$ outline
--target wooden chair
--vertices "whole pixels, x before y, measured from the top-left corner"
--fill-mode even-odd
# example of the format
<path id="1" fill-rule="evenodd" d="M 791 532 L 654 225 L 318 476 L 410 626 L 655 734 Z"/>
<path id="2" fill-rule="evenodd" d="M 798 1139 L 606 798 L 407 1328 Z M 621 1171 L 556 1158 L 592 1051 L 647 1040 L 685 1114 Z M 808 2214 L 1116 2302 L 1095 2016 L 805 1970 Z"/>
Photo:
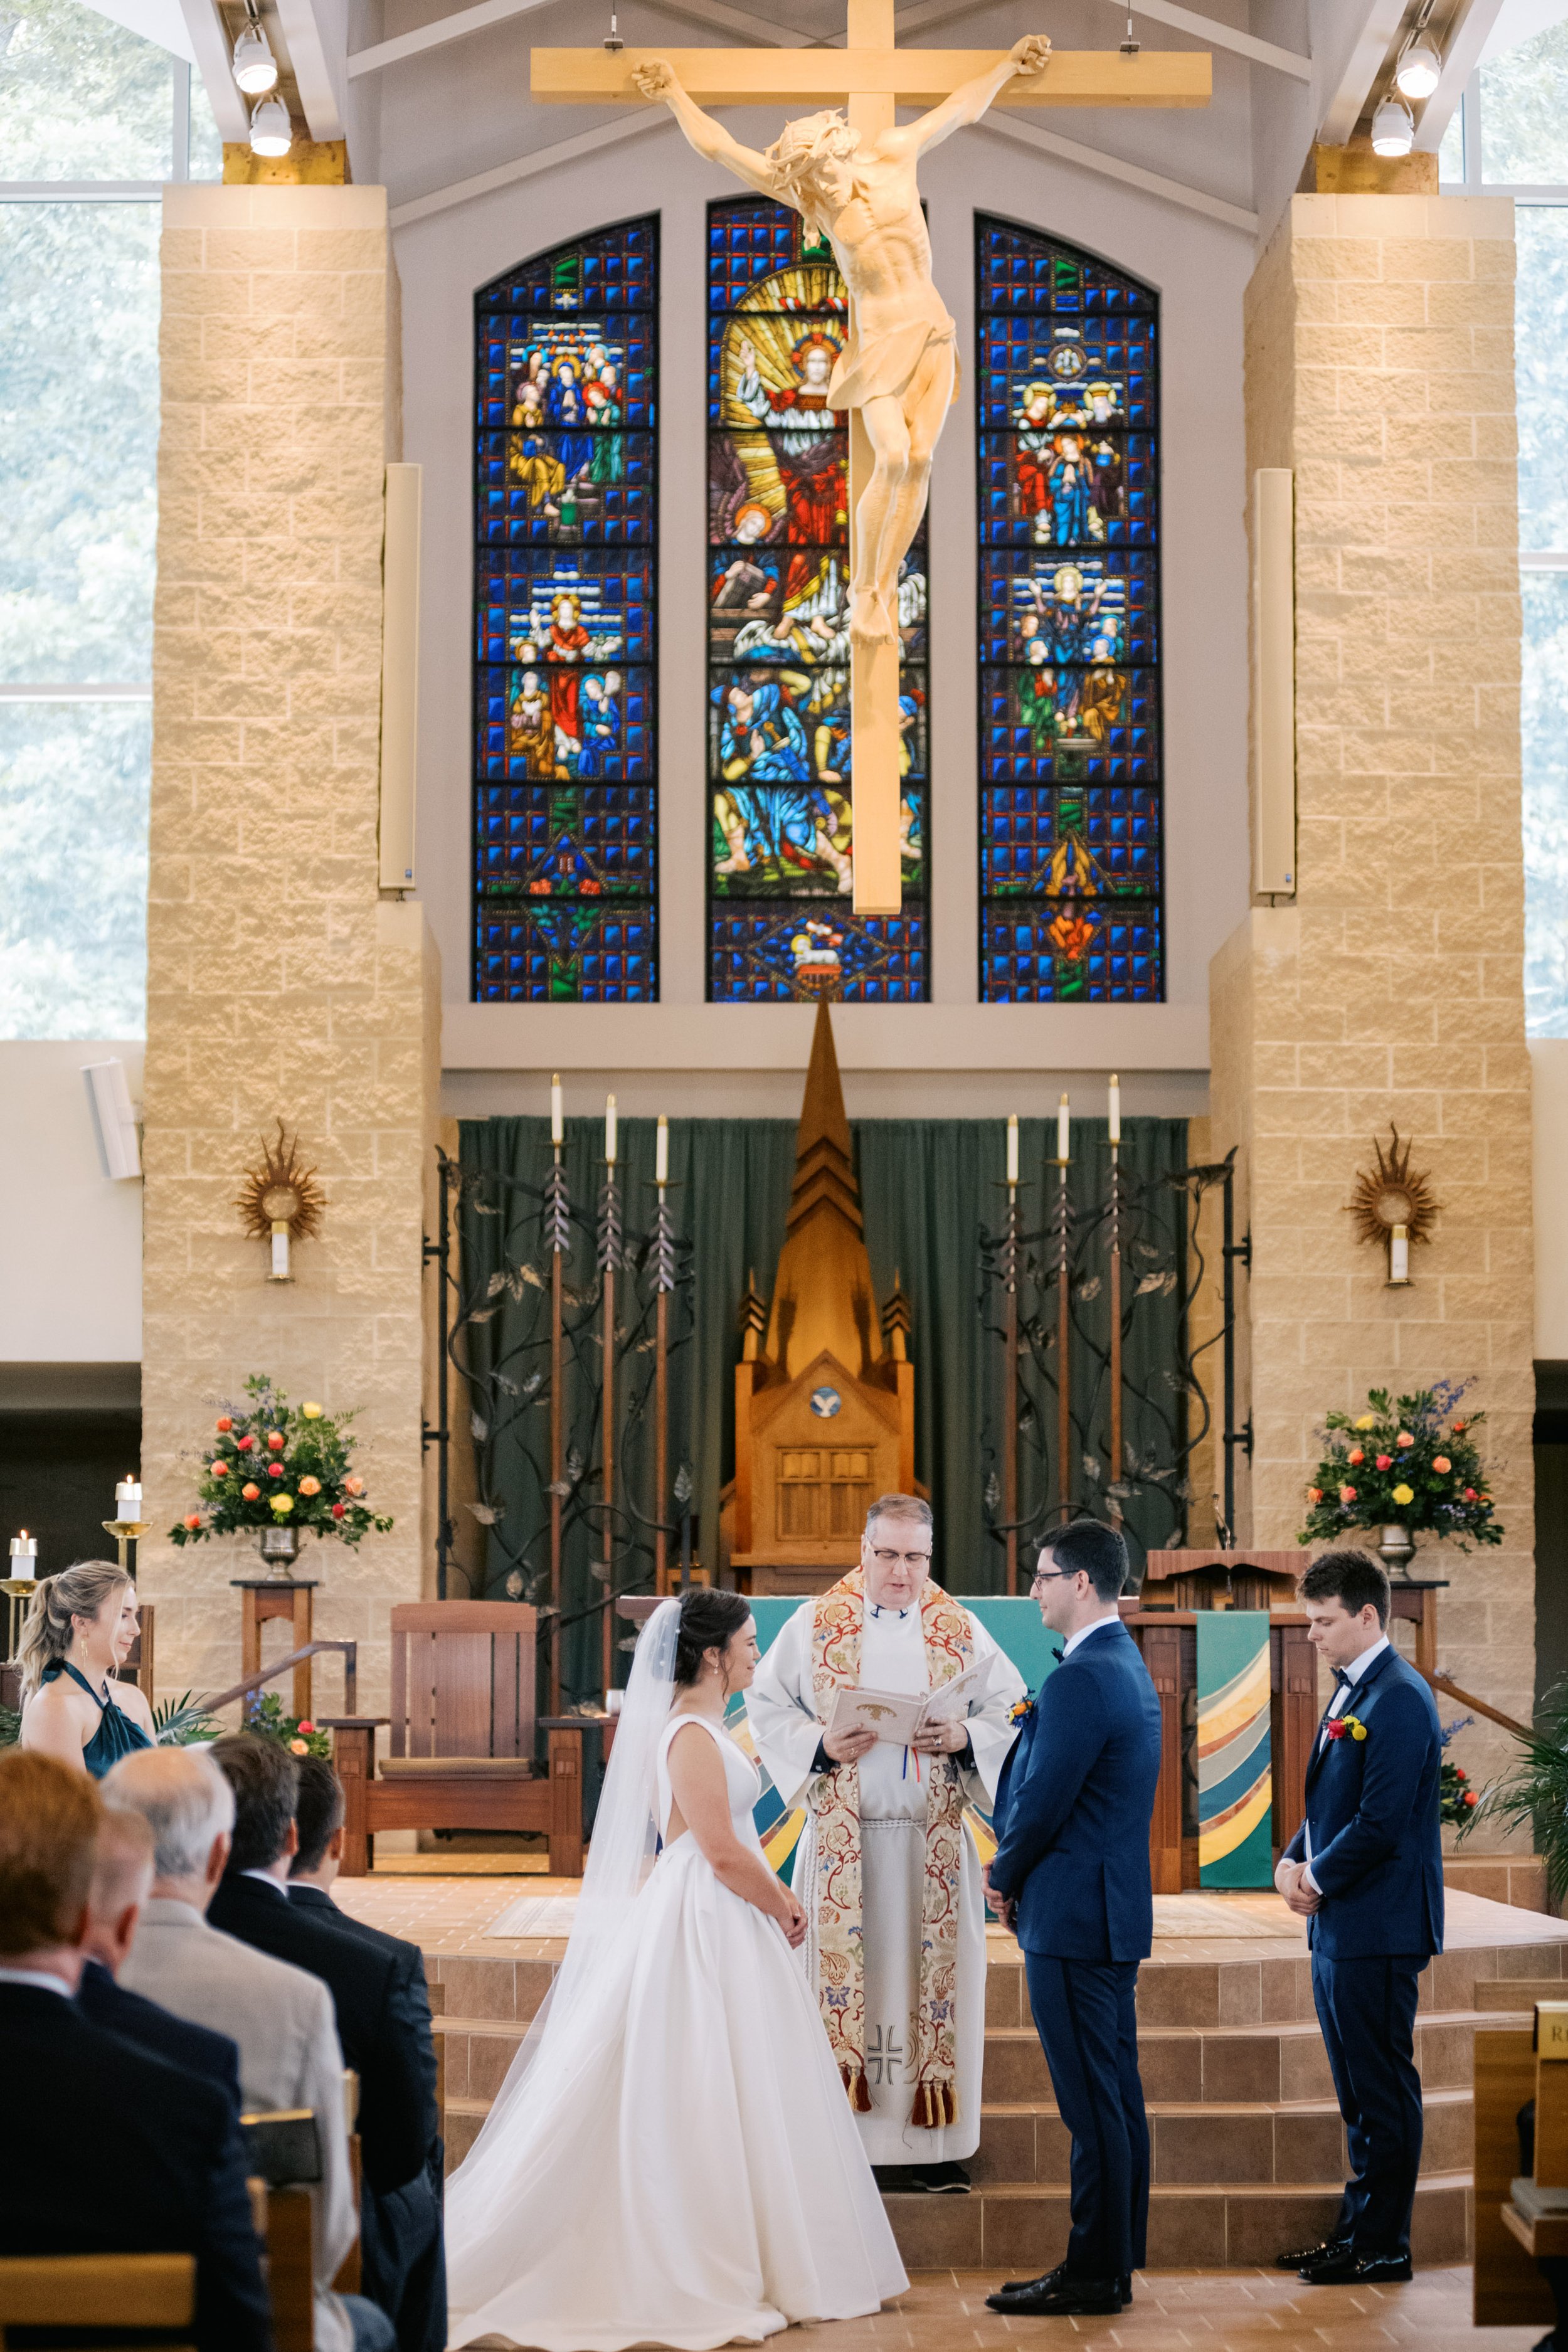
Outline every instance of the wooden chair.
<path id="1" fill-rule="evenodd" d="M 536 1611 L 513 1603 L 447 1601 L 400 1605 L 392 1610 L 391 1717 L 326 1719 L 334 1734 L 334 1759 L 345 1796 L 344 1876 L 364 1874 L 374 1862 L 374 1836 L 378 1828 L 545 1832 L 552 1874 L 582 1875 L 582 1734 L 552 1727 L 548 1734 L 548 1765 L 542 1775 L 534 1762 Z M 390 1724 L 388 1751 L 376 1772 L 375 1731 L 382 1723 Z"/>
<path id="2" fill-rule="evenodd" d="M 149 2253 L 0 2258 L 0 2352 L 10 2343 L 9 2329 L 36 2326 L 170 2329 L 193 2327 L 195 2304 L 195 2261 L 187 2253 Z M 166 2346 L 166 2352 L 195 2352 L 193 2343 Z"/>

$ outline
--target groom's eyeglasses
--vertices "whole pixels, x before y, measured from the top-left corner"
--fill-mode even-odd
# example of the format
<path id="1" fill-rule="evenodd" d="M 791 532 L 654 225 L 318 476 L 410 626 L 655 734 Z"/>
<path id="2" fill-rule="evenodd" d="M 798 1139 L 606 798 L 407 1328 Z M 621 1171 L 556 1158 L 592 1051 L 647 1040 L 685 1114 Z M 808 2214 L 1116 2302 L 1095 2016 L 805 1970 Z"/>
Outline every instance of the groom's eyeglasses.
<path id="1" fill-rule="evenodd" d="M 1037 1569 L 1031 1580 L 1030 1588 L 1031 1592 L 1038 1589 L 1047 1581 L 1057 1580 L 1068 1580 L 1079 1571 L 1061 1571 L 1051 1570 Z"/>

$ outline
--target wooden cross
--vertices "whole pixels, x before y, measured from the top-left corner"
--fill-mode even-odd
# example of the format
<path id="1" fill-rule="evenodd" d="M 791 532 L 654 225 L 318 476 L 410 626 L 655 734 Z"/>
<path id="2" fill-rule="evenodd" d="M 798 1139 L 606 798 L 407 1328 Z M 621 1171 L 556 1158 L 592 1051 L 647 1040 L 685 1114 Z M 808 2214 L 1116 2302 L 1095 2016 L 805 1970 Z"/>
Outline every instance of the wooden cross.
<path id="1" fill-rule="evenodd" d="M 639 68 L 663 58 L 689 96 L 706 108 L 756 105 L 814 110 L 846 104 L 849 125 L 867 144 L 892 127 L 899 104 L 927 110 L 998 64 L 1003 52 L 896 47 L 893 0 L 847 0 L 847 47 L 800 49 L 538 48 L 531 51 L 531 92 L 543 103 L 647 103 L 633 78 Z M 854 645 L 851 651 L 851 769 L 854 907 L 858 914 L 897 914 L 901 905 L 898 646 Z M 1140 51 L 1053 52 L 1043 72 L 1008 81 L 994 102 L 1005 107 L 1202 107 L 1210 101 L 1212 60 L 1206 52 Z M 873 465 L 870 445 L 858 410 L 850 413 L 848 479 L 852 570 L 854 515 Z"/>

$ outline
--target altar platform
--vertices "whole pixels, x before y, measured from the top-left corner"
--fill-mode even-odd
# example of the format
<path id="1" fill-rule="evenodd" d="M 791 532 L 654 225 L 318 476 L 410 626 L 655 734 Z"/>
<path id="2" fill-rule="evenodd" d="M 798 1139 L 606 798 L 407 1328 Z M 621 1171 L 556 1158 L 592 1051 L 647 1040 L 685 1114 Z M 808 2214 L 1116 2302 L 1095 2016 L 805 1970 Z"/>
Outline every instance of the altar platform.
<path id="1" fill-rule="evenodd" d="M 1343 2137 L 1311 2000 L 1305 1928 L 1273 1894 L 1156 1895 L 1154 1951 L 1139 1974 L 1140 2042 L 1154 2149 L 1149 2263 L 1153 2269 L 1255 2269 L 1289 2246 L 1313 2242 L 1331 2222 L 1344 2170 Z M 443 1989 L 449 2163 L 467 2152 L 562 1955 L 579 1883 L 541 1876 L 377 1875 L 338 1885 L 344 1909 L 423 1946 L 431 1981 Z M 910 2270 L 1037 2272 L 1059 2256 L 1067 2228 L 1068 2144 L 1026 2009 L 1020 1953 L 1013 1938 L 995 1926 L 988 1932 L 987 2037 L 981 2142 L 971 2197 L 890 2197 L 887 2203 Z M 1460 2263 L 1471 2252 L 1472 2051 L 1476 2025 L 1527 2021 L 1534 1999 L 1562 1994 L 1568 1979 L 1568 1924 L 1454 1888 L 1447 1889 L 1447 1948 L 1423 1976 L 1416 2036 L 1427 2126 L 1413 2242 L 1419 2264 Z M 536 1906 L 520 1923 L 533 1931 L 497 1938 L 485 1930 L 520 1900 Z M 1260 2311 L 1251 2321 L 1277 2344 L 1276 2325 Z"/>

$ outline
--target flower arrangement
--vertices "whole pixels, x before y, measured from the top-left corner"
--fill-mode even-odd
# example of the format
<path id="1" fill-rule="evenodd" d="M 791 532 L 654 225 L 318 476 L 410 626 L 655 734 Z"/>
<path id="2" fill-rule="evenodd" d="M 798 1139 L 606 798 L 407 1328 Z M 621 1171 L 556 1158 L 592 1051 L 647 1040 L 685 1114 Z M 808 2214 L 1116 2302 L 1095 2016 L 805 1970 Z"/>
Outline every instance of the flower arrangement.
<path id="1" fill-rule="evenodd" d="M 1332 1412 L 1326 1416 L 1326 1450 L 1307 1489 L 1308 1518 L 1297 1539 L 1302 1544 L 1333 1538 L 1352 1529 L 1394 1523 L 1458 1539 L 1462 1549 L 1503 1541 L 1479 1452 L 1471 1434 L 1485 1415 L 1455 1413 L 1469 1383 L 1443 1382 L 1437 1388 L 1392 1399 L 1386 1389 L 1369 1391 L 1367 1411 L 1355 1417 Z"/>
<path id="2" fill-rule="evenodd" d="M 1478 1793 L 1468 1786 L 1468 1775 L 1445 1754 L 1440 1766 L 1440 1821 L 1446 1824 L 1465 1825 L 1479 1802 Z M 1446 1750 L 1451 1739 L 1460 1731 L 1473 1724 L 1473 1717 L 1456 1720 L 1440 1729 L 1441 1748 Z"/>
<path id="3" fill-rule="evenodd" d="M 363 1499 L 364 1480 L 353 1471 L 353 1438 L 346 1433 L 353 1412 L 334 1418 L 311 1401 L 294 1408 L 266 1375 L 252 1375 L 246 1382 L 249 1406 L 226 1410 L 216 1419 L 214 1445 L 199 1481 L 201 1508 L 188 1514 L 168 1532 L 176 1545 L 202 1542 L 208 1538 L 288 1525 L 357 1545 L 369 1531 L 387 1532 L 394 1521 L 374 1515 Z"/>
<path id="4" fill-rule="evenodd" d="M 254 1735 L 273 1740 L 298 1757 L 309 1755 L 330 1759 L 331 1753 L 331 1736 L 308 1718 L 298 1718 L 284 1715 L 281 1701 L 277 1692 L 268 1692 L 253 1700 L 246 1714 L 245 1729 Z"/>

